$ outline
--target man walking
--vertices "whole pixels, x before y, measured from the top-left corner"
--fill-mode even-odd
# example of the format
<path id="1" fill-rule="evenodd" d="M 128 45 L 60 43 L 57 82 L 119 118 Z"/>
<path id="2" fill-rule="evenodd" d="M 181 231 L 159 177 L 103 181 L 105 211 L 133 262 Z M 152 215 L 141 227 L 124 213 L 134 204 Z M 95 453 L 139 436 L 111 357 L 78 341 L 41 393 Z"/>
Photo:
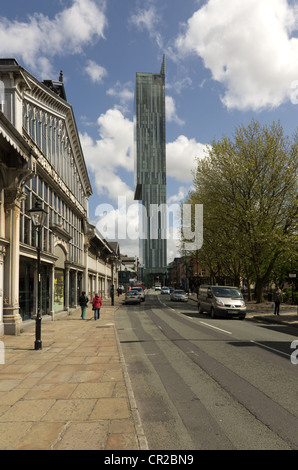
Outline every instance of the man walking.
<path id="1" fill-rule="evenodd" d="M 79 303 L 81 307 L 81 317 L 84 321 L 85 317 L 86 309 L 88 304 L 88 300 L 89 300 L 84 290 L 79 298 Z"/>
<path id="2" fill-rule="evenodd" d="M 279 286 L 277 286 L 274 295 L 273 299 L 274 301 L 275 307 L 274 311 L 274 315 L 279 315 L 280 308 L 280 304 L 282 301 L 282 292 Z"/>

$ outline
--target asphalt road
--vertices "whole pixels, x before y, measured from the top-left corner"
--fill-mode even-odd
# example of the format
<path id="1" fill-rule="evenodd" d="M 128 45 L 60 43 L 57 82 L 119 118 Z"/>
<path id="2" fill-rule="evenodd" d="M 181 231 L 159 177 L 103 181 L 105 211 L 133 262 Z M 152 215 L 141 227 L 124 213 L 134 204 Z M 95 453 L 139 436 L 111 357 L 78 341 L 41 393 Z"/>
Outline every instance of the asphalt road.
<path id="1" fill-rule="evenodd" d="M 150 450 L 216 450 L 231 449 L 254 450 L 281 450 L 298 449 L 298 365 L 291 364 L 291 342 L 297 339 L 297 329 L 279 325 L 270 325 L 249 320 L 225 319 L 212 319 L 208 316 L 198 314 L 196 302 L 181 303 L 171 302 L 168 295 L 158 294 L 151 290 L 141 305 L 122 306 L 116 313 L 116 327 L 140 418 Z"/>

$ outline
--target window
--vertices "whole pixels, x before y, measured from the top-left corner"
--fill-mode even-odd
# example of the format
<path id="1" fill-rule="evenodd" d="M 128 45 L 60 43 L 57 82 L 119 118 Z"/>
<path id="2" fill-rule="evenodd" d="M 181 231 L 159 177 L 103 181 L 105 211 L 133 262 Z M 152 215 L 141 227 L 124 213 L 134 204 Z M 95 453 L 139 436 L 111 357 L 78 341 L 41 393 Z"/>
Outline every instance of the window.
<path id="1" fill-rule="evenodd" d="M 47 157 L 47 115 L 44 113 L 42 113 L 41 125 L 42 133 L 42 141 L 41 143 L 42 147 L 42 151 Z"/>

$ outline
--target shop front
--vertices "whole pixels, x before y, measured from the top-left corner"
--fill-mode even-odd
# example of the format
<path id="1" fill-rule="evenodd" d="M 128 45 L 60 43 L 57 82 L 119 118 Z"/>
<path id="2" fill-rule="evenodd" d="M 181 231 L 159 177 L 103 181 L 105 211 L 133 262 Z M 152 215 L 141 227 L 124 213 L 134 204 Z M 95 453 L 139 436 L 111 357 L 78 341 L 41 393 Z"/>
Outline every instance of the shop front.
<path id="1" fill-rule="evenodd" d="M 60 312 L 64 310 L 66 305 L 65 290 L 65 274 L 66 250 L 64 245 L 57 244 L 54 249 L 54 253 L 57 258 L 55 263 L 54 278 L 54 307 L 53 309 L 54 313 Z"/>
<path id="2" fill-rule="evenodd" d="M 72 308 L 76 308 L 79 304 L 79 297 L 83 289 L 82 288 L 83 271 L 78 271 L 74 269 L 70 269 L 69 282 L 69 307 Z"/>
<path id="3" fill-rule="evenodd" d="M 23 321 L 30 319 L 35 315 L 37 308 L 36 309 L 37 289 L 37 264 L 36 260 L 27 258 L 20 256 L 19 279 L 19 296 L 20 314 Z M 43 263 L 41 265 L 40 280 L 41 284 L 40 301 L 40 309 L 41 315 L 45 315 L 50 314 L 50 298 L 51 288 L 50 283 L 51 265 Z"/>
<path id="4" fill-rule="evenodd" d="M 54 283 L 54 312 L 56 313 L 64 310 L 65 298 L 65 285 L 64 270 L 57 268 L 55 268 Z"/>

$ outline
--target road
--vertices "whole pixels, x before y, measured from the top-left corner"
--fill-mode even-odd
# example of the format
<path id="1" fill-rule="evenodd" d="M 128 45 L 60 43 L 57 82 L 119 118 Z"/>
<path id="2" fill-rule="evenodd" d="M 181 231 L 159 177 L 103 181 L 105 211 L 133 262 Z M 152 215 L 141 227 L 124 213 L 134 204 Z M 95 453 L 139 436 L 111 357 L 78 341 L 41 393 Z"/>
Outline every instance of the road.
<path id="1" fill-rule="evenodd" d="M 124 305 L 116 312 L 116 327 L 139 415 L 150 450 L 227 450 L 231 449 L 248 450 L 286 450 L 298 448 L 298 366 L 291 363 L 291 342 L 298 337 L 297 329 L 279 325 L 270 325 L 249 320 L 215 319 L 197 313 L 196 302 L 179 303 L 171 302 L 168 295 L 162 295 L 151 290 L 141 305 Z"/>

